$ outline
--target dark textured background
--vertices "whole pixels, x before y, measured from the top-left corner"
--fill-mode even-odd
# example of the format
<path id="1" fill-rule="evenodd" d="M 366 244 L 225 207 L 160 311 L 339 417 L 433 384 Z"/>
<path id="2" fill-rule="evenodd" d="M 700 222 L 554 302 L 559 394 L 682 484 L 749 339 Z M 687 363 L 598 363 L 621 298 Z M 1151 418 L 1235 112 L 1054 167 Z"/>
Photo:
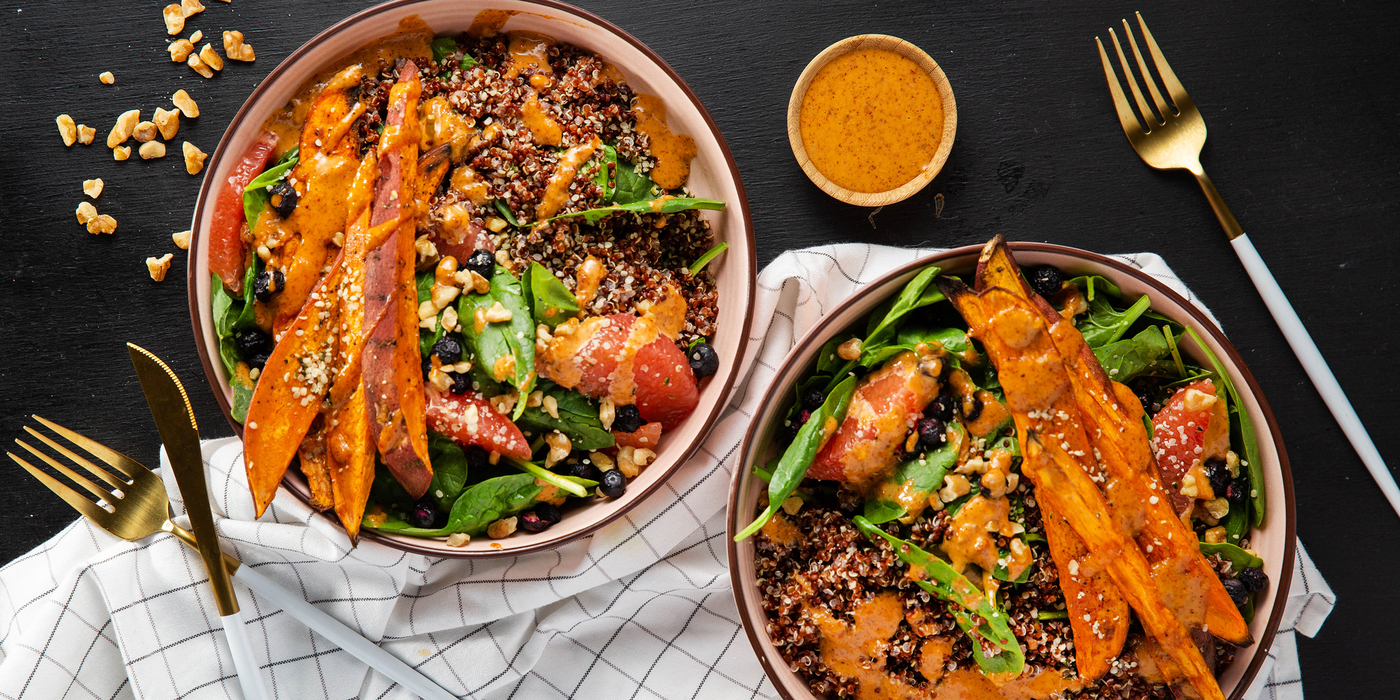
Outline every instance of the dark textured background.
<path id="1" fill-rule="evenodd" d="M 1140 3 L 1094 0 L 1068 3 L 992 2 L 754 3 L 743 0 L 671 4 L 622 0 L 581 3 L 639 37 L 677 69 L 709 108 L 736 156 L 753 209 L 761 265 L 786 248 L 847 240 L 947 246 L 979 243 L 996 233 L 1110 252 L 1151 250 L 1160 253 L 1212 308 L 1263 386 L 1282 426 L 1297 488 L 1298 532 L 1338 595 L 1338 606 L 1317 640 L 1299 640 L 1309 697 L 1391 696 L 1393 668 L 1370 662 L 1400 647 L 1400 525 L 1298 366 L 1189 176 L 1151 171 L 1132 153 L 1115 120 L 1091 38 L 1140 8 L 1210 127 L 1203 162 L 1323 350 L 1390 464 L 1400 466 L 1395 435 L 1400 244 L 1395 233 L 1400 156 L 1393 129 L 1400 114 L 1400 7 L 1391 2 Z M 212 153 L 229 119 L 259 80 L 298 45 L 368 2 L 212 1 L 186 24 L 216 41 L 221 29 L 241 29 L 259 56 L 254 64 L 232 63 L 212 82 L 168 61 L 159 3 L 52 1 L 0 7 L 0 91 L 10 145 L 0 162 L 0 436 L 17 435 L 28 412 L 57 419 L 151 463 L 159 445 L 122 343 L 133 340 L 167 359 L 189 386 L 206 437 L 231 433 L 205 385 L 187 317 L 184 254 L 170 243 L 169 233 L 187 228 L 200 179 L 185 175 L 177 144 L 188 139 Z M 806 180 L 789 152 L 783 119 L 791 86 L 809 59 L 838 38 L 866 32 L 900 35 L 928 51 L 948 74 L 958 99 L 959 129 L 950 162 L 925 191 L 876 215 L 830 200 Z M 12 464 L 0 465 L 0 562 L 39 544 L 71 520 L 71 511 Z M 117 113 L 139 107 L 146 118 L 182 86 L 200 102 L 202 117 L 183 120 L 176 146 L 164 160 L 115 162 L 102 143 Z M 91 237 L 73 219 L 83 178 L 107 181 L 97 207 L 121 224 L 114 236 Z M 94 146 L 63 148 L 53 121 L 62 112 L 99 130 Z M 168 251 L 177 254 L 166 282 L 152 283 L 142 260 Z M 940 219 L 932 206 L 937 192 L 947 197 Z M 98 83 L 103 70 L 115 71 L 115 86 Z"/>

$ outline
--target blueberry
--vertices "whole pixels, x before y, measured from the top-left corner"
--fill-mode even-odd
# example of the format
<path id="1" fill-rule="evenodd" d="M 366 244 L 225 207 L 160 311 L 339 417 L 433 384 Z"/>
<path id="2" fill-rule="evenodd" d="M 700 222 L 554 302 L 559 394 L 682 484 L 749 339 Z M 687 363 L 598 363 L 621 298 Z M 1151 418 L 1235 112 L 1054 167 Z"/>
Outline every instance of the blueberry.
<path id="1" fill-rule="evenodd" d="M 607 498 L 614 499 L 621 497 L 626 492 L 626 478 L 617 468 L 604 472 L 597 488 L 598 492 Z"/>
<path id="2" fill-rule="evenodd" d="M 428 378 L 431 370 L 431 363 L 429 357 L 424 357 L 421 361 L 421 369 L 423 378 L 426 382 Z"/>
<path id="3" fill-rule="evenodd" d="M 922 418 L 917 421 L 915 426 L 919 436 L 919 444 L 920 450 L 931 450 L 941 446 L 944 441 L 945 429 L 944 423 L 936 418 Z"/>
<path id="4" fill-rule="evenodd" d="M 551 525 L 556 524 L 562 520 L 562 514 L 558 507 L 549 503 L 539 503 L 534 507 L 533 512 L 543 521 Z"/>
<path id="5" fill-rule="evenodd" d="M 253 292 L 256 299 L 265 303 L 270 301 L 273 295 L 281 291 L 285 285 L 285 277 L 282 271 L 265 269 L 255 277 Z"/>
<path id="6" fill-rule="evenodd" d="M 281 218 L 290 217 L 294 211 L 299 199 L 298 194 L 292 185 L 284 180 L 272 186 L 269 192 L 269 203 Z"/>
<path id="7" fill-rule="evenodd" d="M 1063 282 L 1063 275 L 1060 270 L 1052 266 L 1046 265 L 1032 268 L 1027 276 L 1029 284 L 1036 293 L 1047 298 L 1055 294 L 1060 288 Z"/>
<path id="8" fill-rule="evenodd" d="M 1136 393 L 1136 395 L 1146 413 L 1150 418 L 1153 414 L 1153 399 L 1152 392 L 1146 390 Z"/>
<path id="9" fill-rule="evenodd" d="M 534 509 L 526 511 L 520 515 L 519 527 L 526 532 L 535 533 L 544 531 L 560 520 L 562 516 L 557 508 L 547 503 L 540 503 Z"/>
<path id="10" fill-rule="evenodd" d="M 925 414 L 943 421 L 945 424 L 954 417 L 954 409 L 955 403 L 953 398 L 946 394 L 941 394 L 925 408 Z"/>
<path id="11" fill-rule="evenodd" d="M 466 373 L 453 373 L 449 375 L 454 379 L 449 391 L 453 395 L 465 395 L 471 388 L 471 382 L 470 375 Z"/>
<path id="12" fill-rule="evenodd" d="M 236 331 L 234 337 L 236 345 L 242 355 L 246 357 L 252 355 L 269 353 L 272 349 L 270 338 L 267 334 L 256 328 L 239 331 Z"/>
<path id="13" fill-rule="evenodd" d="M 433 528 L 437 519 L 437 509 L 430 503 L 428 499 L 423 499 L 416 503 L 409 515 L 409 521 L 411 525 L 418 528 L 429 529 Z"/>
<path id="14" fill-rule="evenodd" d="M 449 335 L 446 335 L 435 343 L 431 350 L 432 354 L 436 355 L 444 365 L 454 364 L 461 361 L 463 352 L 463 348 L 460 342 L 455 338 Z"/>
<path id="15" fill-rule="evenodd" d="M 1230 479 L 1230 474 L 1223 459 L 1216 458 L 1208 459 L 1204 464 L 1204 469 L 1209 479 L 1210 485 L 1217 497 L 1221 497 L 1226 495 Z"/>
<path id="16" fill-rule="evenodd" d="M 719 369 L 719 356 L 709 343 L 702 342 L 691 348 L 687 354 L 690 366 L 696 378 L 700 379 L 714 375 Z"/>
<path id="17" fill-rule="evenodd" d="M 645 422 L 641 417 L 638 409 L 634 404 L 616 406 L 614 420 L 612 425 L 612 429 L 619 432 L 628 433 L 633 433 L 640 429 Z"/>
<path id="18" fill-rule="evenodd" d="M 818 410 L 825 401 L 825 395 L 820 389 L 812 388 L 803 393 L 802 398 L 802 408 L 812 411 Z"/>
<path id="19" fill-rule="evenodd" d="M 556 471 L 568 476 L 586 479 L 593 481 L 602 481 L 603 474 L 594 464 L 577 461 L 572 461 L 567 463 L 560 468 L 556 467 Z"/>
<path id="20" fill-rule="evenodd" d="M 246 361 L 250 368 L 263 368 L 270 358 L 270 353 L 258 353 L 246 358 Z"/>
<path id="21" fill-rule="evenodd" d="M 1242 478 L 1233 481 L 1229 483 L 1224 492 L 1224 496 L 1232 506 L 1241 505 L 1246 501 L 1249 496 L 1250 489 L 1246 481 Z"/>
<path id="22" fill-rule="evenodd" d="M 797 419 L 796 424 L 800 426 L 806 423 L 810 420 L 812 413 L 811 411 L 804 409 L 799 414 Z"/>
<path id="23" fill-rule="evenodd" d="M 463 264 L 465 268 L 480 275 L 488 280 L 492 278 L 495 266 L 495 257 L 491 252 L 484 249 L 477 249 L 471 254 Z"/>
<path id="24" fill-rule="evenodd" d="M 1257 567 L 1246 567 L 1237 574 L 1237 580 L 1241 582 L 1248 591 L 1255 592 L 1262 590 L 1268 585 L 1268 578 L 1261 568 Z"/>
<path id="25" fill-rule="evenodd" d="M 465 448 L 464 452 L 467 463 L 469 474 L 490 468 L 489 453 L 483 448 L 476 445 L 470 445 Z"/>
<path id="26" fill-rule="evenodd" d="M 1248 603 L 1248 591 L 1246 585 L 1238 579 L 1232 578 L 1223 578 L 1221 582 L 1231 599 L 1237 608 L 1242 608 Z"/>

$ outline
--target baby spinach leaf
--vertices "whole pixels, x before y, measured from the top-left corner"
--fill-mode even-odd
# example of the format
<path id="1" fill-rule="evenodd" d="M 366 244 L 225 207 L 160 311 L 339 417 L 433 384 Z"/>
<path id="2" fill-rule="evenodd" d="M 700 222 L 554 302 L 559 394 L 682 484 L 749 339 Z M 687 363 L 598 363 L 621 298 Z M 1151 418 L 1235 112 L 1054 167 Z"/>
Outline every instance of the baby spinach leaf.
<path id="1" fill-rule="evenodd" d="M 444 337 L 445 331 L 440 323 L 435 323 L 432 331 L 420 327 L 420 355 L 425 358 L 429 356 L 437 342 Z M 418 304 L 421 304 L 429 299 L 435 280 L 433 271 L 429 270 L 418 275 L 416 279 Z"/>
<path id="2" fill-rule="evenodd" d="M 550 270 L 537 262 L 531 262 L 527 277 L 532 299 L 533 317 L 536 323 L 545 325 L 552 329 L 568 319 L 577 316 L 580 310 L 576 298 Z"/>
<path id="3" fill-rule="evenodd" d="M 1218 378 L 1227 392 L 1232 406 L 1236 408 L 1240 440 L 1243 449 L 1242 464 L 1247 467 L 1248 482 L 1251 489 L 1251 524 L 1257 527 L 1262 524 L 1266 507 L 1266 494 L 1258 443 L 1253 423 L 1244 407 L 1237 390 L 1225 371 L 1223 366 L 1196 331 L 1186 326 L 1185 331 L 1189 334 L 1209 360 Z"/>
<path id="4" fill-rule="evenodd" d="M 508 205 L 502 200 L 498 199 L 493 201 L 494 206 L 506 222 L 513 227 L 519 227 L 520 225 L 514 214 Z"/>
<path id="5" fill-rule="evenodd" d="M 1150 305 L 1150 298 L 1146 295 L 1141 296 L 1127 310 L 1119 311 L 1114 308 L 1105 294 L 1099 294 L 1088 303 L 1089 309 L 1085 315 L 1078 319 L 1077 326 L 1083 336 L 1086 343 L 1093 349 L 1119 340 Z"/>
<path id="6" fill-rule="evenodd" d="M 490 281 L 490 290 L 485 294 L 465 294 L 460 297 L 458 312 L 464 336 L 475 357 L 474 364 L 498 381 L 508 382 L 519 390 L 522 397 L 531 391 L 535 377 L 535 329 L 531 313 L 522 291 L 520 282 L 503 267 L 497 265 Z M 498 303 L 512 314 L 510 320 L 485 324 L 477 329 L 476 314 L 478 308 L 483 314 Z M 524 401 L 517 401 L 517 418 L 524 407 Z M 507 365 L 513 361 L 513 371 L 506 371 Z"/>
<path id="7" fill-rule="evenodd" d="M 1169 352 L 1169 346 L 1160 328 L 1150 326 L 1131 339 L 1113 342 L 1092 349 L 1095 355 L 1105 371 L 1112 380 L 1125 383 L 1154 367 L 1162 366 L 1157 361 Z"/>
<path id="8" fill-rule="evenodd" d="M 251 232 L 270 197 L 267 189 L 286 177 L 298 162 L 299 148 L 294 147 L 283 155 L 276 164 L 267 169 L 251 181 L 246 187 L 243 194 L 243 203 L 246 222 Z"/>
<path id="9" fill-rule="evenodd" d="M 429 430 L 428 437 L 429 458 L 434 472 L 426 495 L 433 497 L 441 510 L 450 510 L 465 486 L 468 474 L 468 468 L 464 451 L 448 437 Z"/>
<path id="10" fill-rule="evenodd" d="M 941 291 L 930 285 L 940 271 L 939 267 L 931 265 L 922 270 L 907 284 L 882 316 L 872 316 L 872 322 L 862 346 L 859 365 L 863 367 L 873 367 L 881 357 L 889 357 L 884 351 L 896 342 L 899 326 L 908 314 L 914 310 L 940 301 L 945 298 Z"/>
<path id="11" fill-rule="evenodd" d="M 1232 563 L 1232 569 L 1237 572 L 1245 568 L 1256 567 L 1262 567 L 1264 563 L 1262 559 L 1253 555 L 1234 544 L 1228 543 L 1213 543 L 1199 542 L 1199 548 L 1203 555 L 1208 556 L 1215 554 L 1220 554 Z"/>
<path id="12" fill-rule="evenodd" d="M 558 418 L 553 417 L 540 406 L 528 406 L 515 422 L 523 430 L 543 434 L 556 430 L 569 437 L 574 450 L 596 450 L 614 446 L 615 439 L 612 433 L 604 429 L 598 417 L 598 407 L 596 403 L 575 391 L 561 387 L 549 380 L 539 379 L 535 388 L 546 396 L 553 396 L 557 403 Z"/>
<path id="13" fill-rule="evenodd" d="M 629 203 L 617 203 L 610 206 L 563 214 L 539 221 L 536 225 L 551 221 L 582 216 L 587 223 L 593 224 L 620 212 L 630 212 L 640 214 L 652 213 L 671 214 L 694 209 L 715 210 L 723 210 L 726 206 L 723 201 L 703 198 L 683 197 L 668 197 Z"/>
<path id="14" fill-rule="evenodd" d="M 377 526 L 366 516 L 362 521 L 362 526 L 380 531 L 422 537 L 441 537 L 460 532 L 472 535 L 481 534 L 493 521 L 519 512 L 533 505 L 542 487 L 535 483 L 535 477 L 522 473 L 494 477 L 465 488 L 452 504 L 447 525 L 439 529 L 416 528 L 397 518 L 391 518 Z"/>
<path id="15" fill-rule="evenodd" d="M 450 37 L 440 37 L 433 40 L 430 44 L 433 60 L 436 63 L 441 63 L 451 54 L 459 51 L 457 43 Z"/>
<path id="16" fill-rule="evenodd" d="M 972 639 L 974 652 L 971 656 L 985 674 L 1018 674 L 1024 669 L 1024 654 L 1008 623 L 1010 616 L 986 597 L 964 576 L 960 574 L 949 564 L 912 543 L 886 533 L 862 516 L 855 516 L 852 521 L 869 540 L 883 539 L 891 548 L 897 557 L 911 568 L 907 575 L 913 583 L 941 600 L 957 604 L 949 609 L 959 627 Z M 1002 650 L 989 658 L 981 652 L 983 640 Z M 916 566 L 920 573 L 913 573 Z"/>
<path id="17" fill-rule="evenodd" d="M 634 165 L 619 162 L 616 166 L 616 186 L 612 195 L 612 202 L 616 204 L 629 204 L 650 201 L 658 196 L 659 190 L 653 181 L 645 175 L 637 172 Z"/>
<path id="18" fill-rule="evenodd" d="M 531 462 L 507 456 L 507 461 L 525 473 L 537 479 L 553 485 L 567 494 L 577 497 L 587 497 L 591 489 L 597 486 L 598 482 L 593 480 L 582 478 L 557 474 Z"/>
<path id="19" fill-rule="evenodd" d="M 240 424 L 244 423 L 257 384 L 250 380 L 247 385 L 235 378 L 230 382 L 233 393 L 233 399 L 230 411 L 231 417 Z M 236 369 L 234 374 L 229 375 L 236 378 Z"/>
<path id="20" fill-rule="evenodd" d="M 965 434 L 964 430 L 958 422 L 948 424 L 943 445 L 921 457 L 906 461 L 898 466 L 879 491 L 881 495 L 895 493 L 913 501 L 927 503 L 929 496 L 940 488 L 948 471 L 956 462 Z M 909 512 L 896 501 L 878 497 L 866 500 L 864 513 L 867 520 L 878 524 L 905 517 Z"/>
<path id="21" fill-rule="evenodd" d="M 618 166 L 617 153 L 614 147 L 609 145 L 604 145 L 602 151 L 593 159 L 598 166 L 592 178 L 602 192 L 601 202 L 612 202 L 616 187 Z"/>
<path id="22" fill-rule="evenodd" d="M 690 267 L 689 270 L 692 275 L 697 275 L 709 263 L 719 255 L 727 250 L 729 246 L 726 242 L 721 242 L 699 257 Z"/>
<path id="23" fill-rule="evenodd" d="M 1113 283 L 1100 275 L 1072 277 L 1068 282 L 1079 288 L 1084 294 L 1087 301 L 1092 301 L 1101 296 L 1098 292 L 1104 292 L 1112 296 L 1122 298 L 1122 291 Z"/>

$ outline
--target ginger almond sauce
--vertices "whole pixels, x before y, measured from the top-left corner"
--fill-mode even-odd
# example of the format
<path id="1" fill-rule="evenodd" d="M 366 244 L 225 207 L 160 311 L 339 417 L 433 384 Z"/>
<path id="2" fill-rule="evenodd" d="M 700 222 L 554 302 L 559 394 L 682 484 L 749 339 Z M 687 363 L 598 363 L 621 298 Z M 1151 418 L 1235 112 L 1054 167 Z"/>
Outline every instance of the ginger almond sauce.
<path id="1" fill-rule="evenodd" d="M 928 72 L 910 59 L 892 50 L 868 47 L 838 56 L 818 71 L 803 96 L 799 114 L 799 127 L 804 148 L 813 165 L 831 182 L 852 191 L 867 193 L 885 192 L 900 187 L 917 177 L 932 161 L 943 137 L 944 111 L 939 89 Z"/>

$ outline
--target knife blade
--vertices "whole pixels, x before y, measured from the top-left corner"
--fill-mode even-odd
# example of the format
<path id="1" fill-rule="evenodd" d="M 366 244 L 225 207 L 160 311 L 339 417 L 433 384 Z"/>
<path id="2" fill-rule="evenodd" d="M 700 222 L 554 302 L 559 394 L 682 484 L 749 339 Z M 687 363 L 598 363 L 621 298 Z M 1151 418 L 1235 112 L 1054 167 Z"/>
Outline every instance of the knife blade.
<path id="1" fill-rule="evenodd" d="M 256 700 L 269 697 L 249 642 L 235 592 L 225 566 L 212 514 L 199 441 L 198 426 L 187 395 L 177 376 L 165 363 L 144 348 L 128 343 L 128 351 L 157 427 L 186 509 L 199 553 L 207 573 L 245 699 Z"/>

